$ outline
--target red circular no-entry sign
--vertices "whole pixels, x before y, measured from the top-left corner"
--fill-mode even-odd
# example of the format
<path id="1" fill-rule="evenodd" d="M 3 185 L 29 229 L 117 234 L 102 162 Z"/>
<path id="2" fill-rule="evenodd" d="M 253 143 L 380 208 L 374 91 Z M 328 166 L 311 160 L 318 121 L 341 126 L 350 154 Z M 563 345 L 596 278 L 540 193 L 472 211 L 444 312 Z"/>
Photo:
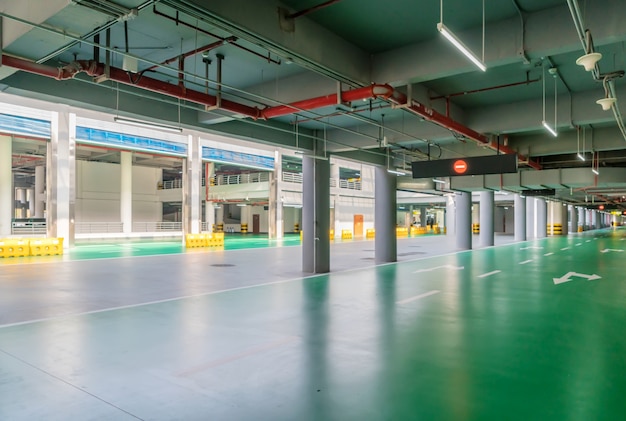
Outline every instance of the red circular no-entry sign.
<path id="1" fill-rule="evenodd" d="M 454 172 L 458 174 L 462 174 L 465 173 L 468 167 L 467 162 L 463 160 L 458 160 L 454 162 L 453 167 Z"/>

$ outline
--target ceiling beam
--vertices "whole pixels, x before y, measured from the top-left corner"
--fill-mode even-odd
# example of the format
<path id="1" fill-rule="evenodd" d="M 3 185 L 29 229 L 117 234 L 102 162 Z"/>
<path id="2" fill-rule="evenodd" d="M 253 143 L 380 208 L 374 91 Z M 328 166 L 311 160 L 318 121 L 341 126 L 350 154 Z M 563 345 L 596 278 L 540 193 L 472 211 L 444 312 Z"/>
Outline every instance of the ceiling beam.
<path id="1" fill-rule="evenodd" d="M 403 47 L 375 55 L 372 64 L 372 80 L 396 85 L 411 82 L 422 82 L 475 71 L 475 66 L 439 36 L 431 40 Z M 582 45 L 576 33 L 570 12 L 564 1 L 564 5 L 529 14 L 526 18 L 525 43 L 525 53 L 532 58 L 536 58 L 576 51 L 582 51 Z M 587 2 L 585 14 L 586 20 L 586 27 L 590 29 L 596 46 L 626 40 L 626 9 L 622 0 L 609 0 L 605 1 Z M 485 31 L 486 39 L 485 61 L 488 68 L 522 62 L 521 38 L 519 18 L 516 17 L 488 24 Z M 480 49 L 482 33 L 482 27 L 458 32 L 458 36 L 467 45 L 476 51 Z M 437 33 L 433 22 L 433 35 Z"/>

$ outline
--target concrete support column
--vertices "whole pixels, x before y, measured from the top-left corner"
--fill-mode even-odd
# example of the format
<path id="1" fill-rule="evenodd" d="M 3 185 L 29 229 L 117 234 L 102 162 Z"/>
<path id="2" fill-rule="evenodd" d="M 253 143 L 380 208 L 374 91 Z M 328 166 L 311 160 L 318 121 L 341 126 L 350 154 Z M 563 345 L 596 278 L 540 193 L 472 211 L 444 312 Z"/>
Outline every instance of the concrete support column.
<path id="1" fill-rule="evenodd" d="M 526 241 L 527 237 L 526 216 L 527 211 L 526 206 L 526 198 L 519 194 L 515 194 L 514 199 L 514 237 L 515 241 Z"/>
<path id="2" fill-rule="evenodd" d="M 586 229 L 586 227 L 584 227 L 585 223 L 585 209 L 581 207 L 582 208 L 578 208 L 578 224 L 584 228 L 582 229 Z"/>
<path id="3" fill-rule="evenodd" d="M 471 193 L 465 192 L 456 192 L 455 196 L 456 200 L 456 219 L 455 224 L 457 248 L 461 250 L 470 250 L 472 247 L 472 206 Z"/>
<path id="4" fill-rule="evenodd" d="M 480 197 L 480 214 L 479 218 L 480 224 L 480 228 L 479 241 L 482 246 L 494 246 L 494 191 L 482 191 L 479 193 Z"/>
<path id="5" fill-rule="evenodd" d="M 27 189 L 27 193 L 28 211 L 29 217 L 33 218 L 35 214 L 35 189 L 33 188 L 29 188 L 31 189 Z"/>
<path id="6" fill-rule="evenodd" d="M 47 219 L 47 237 L 59 237 L 64 238 L 64 249 L 73 246 L 75 237 L 75 216 L 76 186 L 75 182 L 76 166 L 75 158 L 76 150 L 75 136 L 76 128 L 76 116 L 68 111 L 53 113 L 51 121 L 51 138 L 48 144 L 46 168 L 47 172 L 46 179 L 48 183 L 46 202 L 48 206 Z M 66 107 L 57 106 L 61 109 Z"/>
<path id="7" fill-rule="evenodd" d="M 182 202 L 183 222 L 183 235 L 190 234 L 198 234 L 201 230 L 201 177 L 202 163 L 201 150 L 198 136 L 188 135 L 188 154 L 183 167 L 183 198 Z"/>
<path id="8" fill-rule="evenodd" d="M 303 176 L 303 197 L 302 220 L 303 239 L 302 243 L 303 261 L 303 273 L 327 273 L 330 269 L 330 243 L 329 234 L 330 212 L 330 166 L 329 161 L 306 156 L 302 160 Z"/>
<path id="9" fill-rule="evenodd" d="M 132 194 L 133 196 L 132 187 L 132 152 L 128 151 L 120 151 L 120 171 L 121 175 L 120 202 L 120 218 L 123 228 L 123 233 L 128 234 L 132 233 Z"/>
<path id="10" fill-rule="evenodd" d="M 447 235 L 455 235 L 455 225 L 456 213 L 455 209 L 456 209 L 454 197 L 453 195 L 448 195 L 446 201 L 446 208 L 445 223 L 446 231 Z"/>
<path id="11" fill-rule="evenodd" d="M 427 218 L 427 212 L 425 207 L 421 207 L 419 208 L 419 212 L 420 218 L 419 223 L 421 227 L 425 227 L 426 226 Z"/>
<path id="12" fill-rule="evenodd" d="M 397 262 L 396 218 L 395 214 L 396 210 L 397 202 L 396 188 L 397 184 L 397 176 L 389 173 L 385 167 L 376 166 L 375 169 L 375 210 L 374 216 L 375 238 L 375 263 Z"/>
<path id="13" fill-rule="evenodd" d="M 223 224 L 224 222 L 224 204 L 223 204 L 216 207 L 215 224 Z"/>
<path id="14" fill-rule="evenodd" d="M 276 239 L 280 239 L 284 237 L 284 230 L 283 209 L 281 197 L 280 182 L 282 179 L 282 155 L 280 151 L 276 151 L 274 159 L 274 171 L 270 175 L 269 213 L 268 218 L 269 216 L 268 232 L 269 238 Z"/>
<path id="15" fill-rule="evenodd" d="M 570 218 L 569 231 L 572 233 L 576 233 L 578 230 L 578 210 L 575 206 L 571 205 L 569 207 Z"/>
<path id="16" fill-rule="evenodd" d="M 547 204 L 545 199 L 540 198 L 536 198 L 536 233 L 536 238 L 545 238 L 547 235 Z"/>
<path id="17" fill-rule="evenodd" d="M 213 232 L 213 226 L 216 222 L 215 221 L 215 212 L 216 208 L 215 203 L 209 200 L 209 193 L 211 186 L 211 181 L 210 181 L 214 174 L 214 164 L 209 162 L 204 163 L 205 169 L 205 183 L 204 194 L 203 194 L 205 202 L 205 220 L 208 232 Z"/>
<path id="18" fill-rule="evenodd" d="M 568 235 L 569 214 L 568 207 L 565 203 L 561 203 L 560 209 L 561 213 L 562 227 L 562 235 Z"/>
<path id="19" fill-rule="evenodd" d="M 536 238 L 536 198 L 532 197 L 528 197 L 526 200 L 526 231 L 527 239 Z"/>
<path id="20" fill-rule="evenodd" d="M 34 217 L 39 218 L 44 218 L 45 196 L 45 166 L 36 166 L 35 169 L 35 187 L 34 198 L 35 204 Z"/>
<path id="21" fill-rule="evenodd" d="M 601 228 L 601 224 L 600 215 L 598 211 L 594 211 L 593 214 L 593 224 L 596 230 Z"/>
<path id="22" fill-rule="evenodd" d="M 17 209 L 16 216 L 18 218 L 26 218 L 26 204 L 27 200 L 26 195 L 26 188 L 15 188 L 15 202 L 19 204 L 19 205 L 16 204 Z"/>
<path id="23" fill-rule="evenodd" d="M 12 233 L 11 225 L 13 214 L 14 192 L 13 187 L 12 162 L 12 140 L 11 136 L 0 136 L 0 237 L 7 237 Z"/>

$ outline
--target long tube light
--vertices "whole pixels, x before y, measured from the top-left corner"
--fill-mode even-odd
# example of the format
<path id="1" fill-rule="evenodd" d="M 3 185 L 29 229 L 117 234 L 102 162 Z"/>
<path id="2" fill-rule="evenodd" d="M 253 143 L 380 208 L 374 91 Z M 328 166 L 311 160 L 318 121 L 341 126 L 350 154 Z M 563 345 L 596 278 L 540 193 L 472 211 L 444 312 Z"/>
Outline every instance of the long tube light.
<path id="1" fill-rule="evenodd" d="M 439 184 L 446 184 L 446 181 L 437 179 L 435 179 L 433 177 L 432 181 Z"/>
<path id="2" fill-rule="evenodd" d="M 397 170 L 387 169 L 387 172 L 393 174 L 400 176 L 408 175 L 405 173 L 407 172 Z"/>
<path id="3" fill-rule="evenodd" d="M 553 129 L 544 119 L 542 122 L 543 127 L 555 137 L 559 136 L 555 129 Z"/>
<path id="4" fill-rule="evenodd" d="M 118 123 L 130 125 L 152 129 L 158 130 L 162 130 L 171 132 L 180 133 L 182 132 L 182 128 L 178 127 L 161 124 L 138 120 L 131 119 L 120 117 L 114 117 L 114 121 Z"/>
<path id="5" fill-rule="evenodd" d="M 579 152 L 578 154 L 577 152 L 577 156 L 580 160 L 585 161 L 585 157 Z"/>
<path id="6" fill-rule="evenodd" d="M 437 27 L 438 31 L 472 62 L 480 69 L 484 72 L 486 69 L 486 65 L 459 39 L 442 23 L 444 22 L 438 22 Z"/>

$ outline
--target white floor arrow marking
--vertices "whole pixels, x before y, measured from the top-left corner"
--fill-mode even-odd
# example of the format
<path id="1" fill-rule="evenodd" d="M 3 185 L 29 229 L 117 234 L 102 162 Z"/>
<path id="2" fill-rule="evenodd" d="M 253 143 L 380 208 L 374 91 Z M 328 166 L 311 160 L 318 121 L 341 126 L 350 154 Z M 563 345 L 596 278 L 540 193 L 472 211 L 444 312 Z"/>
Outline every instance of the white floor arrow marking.
<path id="1" fill-rule="evenodd" d="M 478 276 L 478 278 L 482 278 L 494 275 L 501 272 L 501 270 L 494 270 L 496 271 L 489 272 Z"/>
<path id="2" fill-rule="evenodd" d="M 532 259 L 528 260 L 526 260 L 518 263 L 521 265 L 529 263 L 533 261 Z"/>
<path id="3" fill-rule="evenodd" d="M 433 271 L 439 269 L 445 269 L 462 270 L 465 268 L 462 266 L 459 267 L 451 265 L 441 265 L 443 266 L 432 267 L 434 268 L 422 269 L 412 272 L 415 273 L 428 272 Z"/>
<path id="4" fill-rule="evenodd" d="M 544 256 L 549 256 L 555 254 L 552 252 L 548 252 L 550 253 L 545 253 Z"/>
<path id="5" fill-rule="evenodd" d="M 535 249 L 543 249 L 543 247 L 531 246 L 526 247 L 520 248 L 520 250 Z"/>
<path id="6" fill-rule="evenodd" d="M 575 246 L 581 246 L 582 244 L 583 243 L 579 243 L 575 244 Z"/>
<path id="7" fill-rule="evenodd" d="M 591 242 L 591 240 L 587 240 L 584 242 Z"/>
<path id="8" fill-rule="evenodd" d="M 585 278 L 588 280 L 594 280 L 601 279 L 601 276 L 594 274 L 590 275 L 573 272 L 569 272 L 563 276 L 559 278 L 553 278 L 553 281 L 555 285 L 571 281 L 571 277 L 573 276 Z"/>
<path id="9" fill-rule="evenodd" d="M 565 247 L 563 248 L 559 249 L 562 251 L 570 249 L 570 247 Z"/>
<path id="10" fill-rule="evenodd" d="M 600 251 L 602 252 L 600 253 L 615 252 L 624 252 L 624 250 L 622 249 L 604 249 Z"/>
<path id="11" fill-rule="evenodd" d="M 396 302 L 396 304 L 404 304 L 424 298 L 431 295 L 437 294 L 441 291 L 437 290 L 433 290 L 426 293 L 425 293 L 412 297 L 402 300 Z"/>

